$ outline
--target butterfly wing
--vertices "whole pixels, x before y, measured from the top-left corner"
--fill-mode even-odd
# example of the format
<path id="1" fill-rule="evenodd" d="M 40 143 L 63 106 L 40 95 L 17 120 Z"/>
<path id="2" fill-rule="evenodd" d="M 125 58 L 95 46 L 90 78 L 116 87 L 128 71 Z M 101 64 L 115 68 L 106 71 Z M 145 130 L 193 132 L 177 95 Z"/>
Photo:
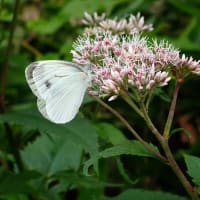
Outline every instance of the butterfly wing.
<path id="1" fill-rule="evenodd" d="M 58 123 L 64 123 L 68 122 L 73 119 L 78 111 L 84 96 L 86 90 L 90 82 L 89 78 L 87 74 L 80 66 L 73 63 L 62 61 L 52 60 L 54 61 L 41 61 L 30 64 L 27 68 L 25 73 L 27 81 L 34 94 L 39 98 L 37 103 L 39 110 L 43 115 L 46 118 L 53 122 Z"/>
<path id="2" fill-rule="evenodd" d="M 46 98 L 45 97 L 48 92 L 47 88 L 48 89 L 52 83 L 54 83 L 58 80 L 63 76 L 69 76 L 73 74 L 74 73 L 79 72 L 81 71 L 80 66 L 73 63 L 64 61 L 56 60 L 49 60 L 45 61 L 42 61 L 34 62 L 27 66 L 25 73 L 26 79 L 33 93 L 38 97 Z"/>
<path id="3" fill-rule="evenodd" d="M 78 73 L 73 75 L 72 76 L 63 78 L 63 80 L 59 80 L 56 84 L 53 85 L 50 94 L 47 96 L 46 101 L 46 112 L 49 119 L 54 122 L 59 123 L 65 123 L 71 121 L 75 116 L 78 111 L 84 96 L 86 90 L 88 86 L 85 75 L 82 71 Z"/>

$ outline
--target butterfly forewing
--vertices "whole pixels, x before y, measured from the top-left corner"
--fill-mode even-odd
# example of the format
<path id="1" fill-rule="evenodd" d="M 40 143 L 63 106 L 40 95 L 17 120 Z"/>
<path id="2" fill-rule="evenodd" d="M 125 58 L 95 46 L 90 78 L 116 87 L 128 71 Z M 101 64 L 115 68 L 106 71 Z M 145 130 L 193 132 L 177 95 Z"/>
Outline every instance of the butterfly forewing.
<path id="1" fill-rule="evenodd" d="M 39 98 L 37 104 L 39 109 L 43 116 L 52 121 L 56 123 L 64 123 L 72 120 L 78 111 L 84 96 L 84 94 L 90 82 L 90 78 L 85 70 L 80 66 L 74 63 L 56 60 L 52 60 L 48 61 L 41 61 L 35 62 L 31 64 L 27 67 L 25 72 L 27 81 L 34 94 Z"/>
<path id="2" fill-rule="evenodd" d="M 61 76 L 69 76 L 73 74 L 73 73 L 80 72 L 81 69 L 80 66 L 70 62 L 61 61 L 57 60 L 52 60 L 48 61 L 41 61 L 35 62 L 29 65 L 26 69 L 26 77 L 28 84 L 29 82 L 30 87 L 35 95 L 39 97 L 45 98 L 46 94 L 52 83 L 56 82 L 60 77 Z"/>

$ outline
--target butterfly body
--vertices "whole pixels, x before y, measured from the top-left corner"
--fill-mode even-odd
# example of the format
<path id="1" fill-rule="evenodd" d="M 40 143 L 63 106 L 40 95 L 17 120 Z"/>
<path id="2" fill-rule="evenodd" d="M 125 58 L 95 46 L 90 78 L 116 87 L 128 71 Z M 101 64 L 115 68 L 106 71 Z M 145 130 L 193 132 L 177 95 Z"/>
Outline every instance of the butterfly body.
<path id="1" fill-rule="evenodd" d="M 70 121 L 74 118 L 78 111 L 82 102 L 85 93 L 91 81 L 90 69 L 90 65 L 84 66 L 84 67 L 74 63 L 65 61 L 55 60 L 47 60 L 45 61 L 38 61 L 34 62 L 27 66 L 25 73 L 26 78 L 29 85 L 32 91 L 38 98 L 37 102 L 38 108 L 44 117 L 55 123 L 65 123 Z"/>

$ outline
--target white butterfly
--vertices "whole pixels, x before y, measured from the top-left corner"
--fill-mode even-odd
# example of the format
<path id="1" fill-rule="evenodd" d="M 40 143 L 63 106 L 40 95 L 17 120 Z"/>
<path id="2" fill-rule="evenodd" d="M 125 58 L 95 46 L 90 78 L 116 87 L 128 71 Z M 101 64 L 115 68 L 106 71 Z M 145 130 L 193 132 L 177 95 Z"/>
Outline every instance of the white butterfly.
<path id="1" fill-rule="evenodd" d="M 44 61 L 40 61 L 34 62 L 27 66 L 25 73 L 26 78 L 29 85 L 33 93 L 38 97 L 37 104 L 39 110 L 44 117 L 55 123 L 65 123 L 71 121 L 75 116 L 79 110 L 81 104 L 86 90 L 91 83 L 90 66 L 89 64 L 84 67 L 74 63 L 64 61 L 56 60 L 48 60 Z"/>

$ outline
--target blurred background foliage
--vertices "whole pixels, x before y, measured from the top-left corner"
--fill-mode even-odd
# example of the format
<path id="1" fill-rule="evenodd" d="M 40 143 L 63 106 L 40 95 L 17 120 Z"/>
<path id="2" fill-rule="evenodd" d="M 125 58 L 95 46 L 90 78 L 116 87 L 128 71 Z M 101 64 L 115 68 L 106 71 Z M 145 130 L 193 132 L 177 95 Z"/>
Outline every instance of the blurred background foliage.
<path id="1" fill-rule="evenodd" d="M 144 15 L 147 23 L 153 23 L 154 31 L 148 34 L 148 37 L 154 37 L 168 40 L 183 52 L 200 60 L 200 0 L 102 0 L 98 1 L 90 0 L 20 0 L 19 5 L 19 10 L 9 60 L 6 80 L 6 111 L 0 115 L 0 199 L 7 200 L 47 199 L 54 200 L 64 199 L 91 200 L 99 200 L 158 199 L 186 199 L 181 197 L 167 193 L 153 192 L 158 191 L 170 192 L 184 196 L 186 195 L 177 179 L 168 167 L 153 158 L 143 149 L 139 151 L 132 149 L 124 149 L 122 142 L 128 142 L 134 138 L 114 116 L 91 99 L 86 98 L 80 112 L 74 121 L 66 125 L 57 125 L 47 121 L 38 112 L 36 106 L 36 100 L 27 85 L 24 74 L 25 67 L 30 63 L 36 60 L 55 59 L 72 60 L 71 54 L 72 44 L 83 31 L 80 21 L 85 11 L 92 13 L 96 11 L 100 13 L 104 12 L 110 17 L 123 17 L 140 12 Z M 174 122 L 174 129 L 181 127 L 189 131 L 189 136 L 180 129 L 179 133 L 173 135 L 171 139 L 171 147 L 183 169 L 185 168 L 181 155 L 188 152 L 198 156 L 200 152 L 200 140 L 199 136 L 200 124 L 200 96 L 199 87 L 200 79 L 196 76 L 189 76 L 182 85 Z M 0 0 L 0 68 L 2 77 L 6 51 L 12 20 L 15 0 Z M 173 89 L 173 80 L 170 85 L 156 92 L 150 111 L 154 121 L 161 131 L 166 118 Z M 127 118 L 130 123 L 140 132 L 142 137 L 156 145 L 155 140 L 144 125 L 143 121 L 120 100 L 118 99 L 110 104 Z M 93 166 L 88 169 L 91 176 L 85 176 L 87 168 L 83 174 L 84 162 L 94 155 L 102 151 L 101 158 L 98 163 L 94 159 Z M 103 151 L 107 148 L 112 148 L 109 153 Z M 117 152 L 114 148 L 117 145 L 121 145 Z M 152 191 L 144 191 L 140 189 L 147 189 Z M 132 144 L 128 144 L 130 148 Z"/>

